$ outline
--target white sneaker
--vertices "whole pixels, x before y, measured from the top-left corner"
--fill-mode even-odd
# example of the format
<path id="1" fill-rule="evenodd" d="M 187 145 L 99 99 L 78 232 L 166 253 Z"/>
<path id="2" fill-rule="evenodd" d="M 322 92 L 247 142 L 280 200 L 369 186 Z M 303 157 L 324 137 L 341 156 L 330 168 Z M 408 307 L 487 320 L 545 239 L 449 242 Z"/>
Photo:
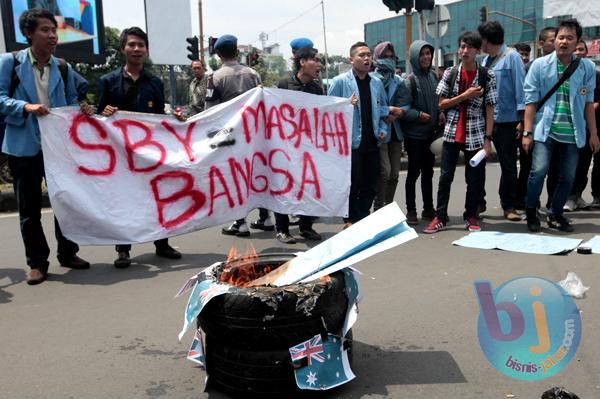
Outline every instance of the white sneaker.
<path id="1" fill-rule="evenodd" d="M 576 210 L 577 208 L 577 203 L 576 199 L 568 199 L 564 206 L 563 205 L 563 210 L 568 212 L 572 212 Z"/>

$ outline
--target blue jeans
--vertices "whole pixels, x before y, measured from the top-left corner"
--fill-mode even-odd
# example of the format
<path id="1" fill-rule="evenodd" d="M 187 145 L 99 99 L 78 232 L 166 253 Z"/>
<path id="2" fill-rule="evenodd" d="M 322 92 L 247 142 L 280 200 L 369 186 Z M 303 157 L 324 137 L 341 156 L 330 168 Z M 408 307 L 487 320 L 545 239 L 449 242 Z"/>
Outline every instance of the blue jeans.
<path id="1" fill-rule="evenodd" d="M 527 191 L 526 208 L 536 208 L 543 188 L 543 184 L 551 162 L 553 152 L 556 152 L 558 178 L 556 187 L 551 198 L 551 207 L 548 211 L 552 214 L 558 215 L 563 213 L 563 208 L 569 196 L 575 177 L 578 161 L 579 154 L 577 146 L 574 144 L 561 143 L 548 138 L 546 142 L 536 141 L 533 150 L 532 168 L 529 177 Z"/>

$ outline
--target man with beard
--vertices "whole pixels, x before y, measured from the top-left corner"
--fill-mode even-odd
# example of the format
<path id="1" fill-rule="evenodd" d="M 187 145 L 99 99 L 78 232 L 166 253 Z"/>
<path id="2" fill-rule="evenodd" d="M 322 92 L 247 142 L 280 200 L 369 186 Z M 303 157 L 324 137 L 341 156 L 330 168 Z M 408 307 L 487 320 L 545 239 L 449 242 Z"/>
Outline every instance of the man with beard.
<path id="1" fill-rule="evenodd" d="M 298 91 L 318 95 L 324 95 L 323 89 L 317 81 L 320 75 L 321 64 L 318 50 L 311 47 L 302 47 L 294 50 L 294 67 L 295 73 L 289 77 L 280 81 L 277 88 Z M 275 228 L 277 232 L 276 237 L 280 242 L 288 244 L 296 244 L 296 239 L 289 233 L 289 220 L 288 215 L 275 212 Z M 312 228 L 313 221 L 313 217 L 305 215 L 299 215 L 299 225 L 300 235 L 306 239 L 316 241 L 321 240 L 321 236 Z"/>
<path id="2" fill-rule="evenodd" d="M 143 66 L 148 54 L 148 38 L 145 32 L 136 26 L 123 30 L 120 36 L 120 48 L 125 58 L 125 65 L 101 77 L 100 82 L 100 90 L 98 106 L 98 113 L 108 117 L 120 110 L 145 113 L 164 114 L 164 89 L 162 81 L 157 77 L 153 75 Z M 167 238 L 154 241 L 156 255 L 162 257 L 170 259 L 181 259 L 181 253 L 170 246 Z M 130 252 L 131 244 L 116 245 L 118 256 L 114 263 L 116 268 L 126 268 L 131 265 Z"/>

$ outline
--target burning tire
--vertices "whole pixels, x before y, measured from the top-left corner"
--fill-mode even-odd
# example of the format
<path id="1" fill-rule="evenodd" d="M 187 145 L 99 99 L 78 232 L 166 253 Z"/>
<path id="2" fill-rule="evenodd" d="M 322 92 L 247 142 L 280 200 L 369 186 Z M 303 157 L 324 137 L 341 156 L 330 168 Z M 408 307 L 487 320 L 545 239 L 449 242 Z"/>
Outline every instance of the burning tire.
<path id="1" fill-rule="evenodd" d="M 206 342 L 206 356 L 207 372 L 210 377 L 210 384 L 218 387 L 235 397 L 262 396 L 269 396 L 287 394 L 300 391 L 296 384 L 294 373 L 294 367 L 291 361 L 288 349 L 254 351 L 240 348 L 233 348 L 214 341 L 211 337 L 207 335 Z M 346 336 L 349 359 L 352 363 L 352 329 Z"/>
<path id="2" fill-rule="evenodd" d="M 336 272 L 326 279 L 315 282 L 279 287 L 267 287 L 263 286 L 248 288 L 234 286 L 229 292 L 213 299 L 206 305 L 198 319 L 199 325 L 214 344 L 218 343 L 227 347 L 258 351 L 283 350 L 309 339 L 317 334 L 326 333 L 339 334 L 343 326 L 348 304 L 348 299 L 345 293 L 345 281 L 343 272 Z M 261 255 L 256 262 L 260 267 L 271 264 L 279 265 L 291 259 L 293 255 Z"/>

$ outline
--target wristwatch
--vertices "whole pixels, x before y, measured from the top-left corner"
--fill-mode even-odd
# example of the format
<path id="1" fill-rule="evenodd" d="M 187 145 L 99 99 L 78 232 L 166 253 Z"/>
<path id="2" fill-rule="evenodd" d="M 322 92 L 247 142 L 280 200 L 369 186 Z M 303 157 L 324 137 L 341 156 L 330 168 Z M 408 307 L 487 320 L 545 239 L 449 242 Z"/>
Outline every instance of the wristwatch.
<path id="1" fill-rule="evenodd" d="M 530 131 L 523 131 L 522 135 L 523 137 L 527 137 L 531 135 L 533 133 Z"/>

